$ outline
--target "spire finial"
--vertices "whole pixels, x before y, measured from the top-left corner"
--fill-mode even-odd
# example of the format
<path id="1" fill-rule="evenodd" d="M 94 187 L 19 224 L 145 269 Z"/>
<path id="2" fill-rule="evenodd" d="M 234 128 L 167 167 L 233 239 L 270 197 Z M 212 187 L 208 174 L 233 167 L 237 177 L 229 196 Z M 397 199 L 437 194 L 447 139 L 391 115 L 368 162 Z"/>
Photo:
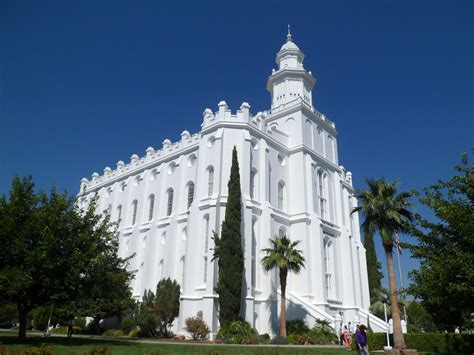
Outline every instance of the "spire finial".
<path id="1" fill-rule="evenodd" d="M 290 24 L 288 24 L 288 28 L 287 41 L 292 41 L 291 31 L 290 26 Z"/>

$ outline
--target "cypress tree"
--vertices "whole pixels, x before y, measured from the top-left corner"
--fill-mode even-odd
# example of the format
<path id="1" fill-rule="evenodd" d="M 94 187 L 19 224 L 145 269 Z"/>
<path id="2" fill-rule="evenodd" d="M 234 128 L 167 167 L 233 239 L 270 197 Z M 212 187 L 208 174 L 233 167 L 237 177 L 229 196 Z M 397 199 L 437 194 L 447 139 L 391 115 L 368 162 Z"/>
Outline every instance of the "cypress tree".
<path id="1" fill-rule="evenodd" d="M 237 151 L 234 145 L 232 156 L 232 163 L 230 177 L 228 184 L 228 196 L 225 214 L 225 218 L 222 224 L 220 239 L 214 234 L 216 245 L 214 259 L 218 259 L 219 275 L 216 290 L 219 296 L 219 301 L 220 309 L 219 314 L 220 326 L 222 327 L 231 321 L 238 320 L 240 311 L 242 288 L 243 267 L 244 267 L 241 237 L 241 192 L 239 166 L 237 156 Z"/>
<path id="2" fill-rule="evenodd" d="M 380 270 L 381 266 L 381 262 L 378 262 L 372 233 L 364 233 L 364 246 L 366 250 L 366 258 L 368 278 L 370 299 L 372 304 L 380 295 L 381 287 L 381 280 L 384 276 Z"/>

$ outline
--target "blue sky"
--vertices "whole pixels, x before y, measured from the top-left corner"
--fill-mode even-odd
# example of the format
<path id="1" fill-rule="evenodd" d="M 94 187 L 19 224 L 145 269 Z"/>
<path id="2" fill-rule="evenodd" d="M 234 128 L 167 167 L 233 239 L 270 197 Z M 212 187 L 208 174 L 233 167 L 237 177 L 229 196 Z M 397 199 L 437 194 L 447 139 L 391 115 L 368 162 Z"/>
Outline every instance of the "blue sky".
<path id="1" fill-rule="evenodd" d="M 419 188 L 451 176 L 460 154 L 474 146 L 473 67 L 473 1 L 274 1 L 270 2 L 220 1 L 215 2 L 103 1 L 0 1 L 0 193 L 7 193 L 13 174 L 32 174 L 38 187 L 49 188 L 52 184 L 76 194 L 81 178 L 122 160 L 127 161 L 134 152 L 142 156 L 148 146 L 159 148 L 164 139 L 178 140 L 181 131 L 198 132 L 206 106 L 216 111 L 219 100 L 226 100 L 234 112 L 244 100 L 249 102 L 253 113 L 269 108 L 271 98 L 265 89 L 267 77 L 275 66 L 275 55 L 285 39 L 287 23 L 291 23 L 293 38 L 306 55 L 305 65 L 318 79 L 313 95 L 315 107 L 337 123 L 340 163 L 353 172 L 355 187 L 362 187 L 364 177 L 381 177 L 400 180 L 403 189 Z M 404 273 L 417 265 L 405 252 L 402 257 Z M 378 258 L 386 265 L 381 245 L 377 242 Z M 427 213 L 418 203 L 416 210 Z"/>

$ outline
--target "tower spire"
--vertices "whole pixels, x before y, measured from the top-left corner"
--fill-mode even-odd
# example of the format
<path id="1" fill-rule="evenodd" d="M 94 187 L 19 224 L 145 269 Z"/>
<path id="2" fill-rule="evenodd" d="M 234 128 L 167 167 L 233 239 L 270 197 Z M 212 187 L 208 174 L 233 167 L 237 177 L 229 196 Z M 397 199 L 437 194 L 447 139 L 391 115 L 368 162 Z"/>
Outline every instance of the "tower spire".
<path id="1" fill-rule="evenodd" d="M 290 24 L 288 24 L 288 28 L 287 41 L 292 41 L 292 37 L 291 32 Z"/>

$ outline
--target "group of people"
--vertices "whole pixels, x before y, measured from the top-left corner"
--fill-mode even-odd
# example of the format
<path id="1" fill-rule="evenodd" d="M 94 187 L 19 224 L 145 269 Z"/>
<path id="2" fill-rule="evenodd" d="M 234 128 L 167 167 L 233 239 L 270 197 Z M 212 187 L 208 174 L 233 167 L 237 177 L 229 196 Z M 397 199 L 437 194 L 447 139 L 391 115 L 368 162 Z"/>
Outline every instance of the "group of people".
<path id="1" fill-rule="evenodd" d="M 338 330 L 339 341 L 339 345 L 345 345 L 348 350 L 351 350 L 351 343 L 352 345 L 354 334 L 357 353 L 359 355 L 363 354 L 366 355 L 370 354 L 368 353 L 366 326 L 362 324 L 354 326 L 349 320 L 348 325 L 344 325 L 342 321 Z"/>

